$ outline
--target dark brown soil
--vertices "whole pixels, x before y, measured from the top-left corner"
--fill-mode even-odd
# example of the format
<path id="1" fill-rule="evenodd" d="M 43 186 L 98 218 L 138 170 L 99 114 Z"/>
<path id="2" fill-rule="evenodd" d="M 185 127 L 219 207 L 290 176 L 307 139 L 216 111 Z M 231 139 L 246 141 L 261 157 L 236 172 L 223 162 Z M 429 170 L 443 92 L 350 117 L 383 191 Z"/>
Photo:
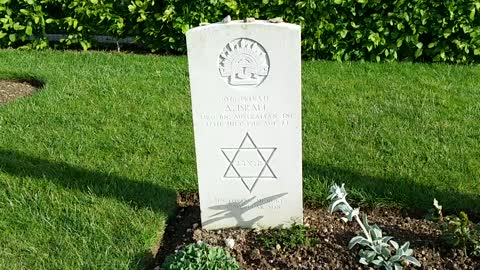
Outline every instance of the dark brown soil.
<path id="1" fill-rule="evenodd" d="M 33 84 L 29 82 L 25 81 L 2 80 L 0 80 L 0 106 L 17 98 L 30 95 L 37 91 L 37 87 Z"/>
<path id="2" fill-rule="evenodd" d="M 235 240 L 234 248 L 228 250 L 234 256 L 244 269 L 372 269 L 359 264 L 357 256 L 358 249 L 349 250 L 346 246 L 348 242 L 360 229 L 356 223 L 344 223 L 338 214 L 331 214 L 325 209 L 308 208 L 304 210 L 304 223 L 312 229 L 310 237 L 319 239 L 318 243 L 312 247 L 302 245 L 292 249 L 279 246 L 270 249 L 264 248 L 258 240 L 261 231 L 242 229 L 232 229 L 213 231 L 205 231 L 200 228 L 200 212 L 196 195 L 181 196 L 178 200 L 180 207 L 176 217 L 168 226 L 164 237 L 164 241 L 160 247 L 155 260 L 155 266 L 161 265 L 165 257 L 187 244 L 201 241 L 213 245 L 225 247 L 225 240 L 230 238 Z M 378 224 L 386 234 L 393 236 L 395 240 L 401 244 L 406 241 L 410 241 L 411 246 L 414 250 L 414 255 L 422 264 L 421 269 L 480 269 L 480 258 L 467 257 L 462 251 L 448 248 L 440 238 L 441 233 L 435 223 L 423 219 L 404 216 L 399 210 L 383 209 L 368 210 L 369 222 Z"/>

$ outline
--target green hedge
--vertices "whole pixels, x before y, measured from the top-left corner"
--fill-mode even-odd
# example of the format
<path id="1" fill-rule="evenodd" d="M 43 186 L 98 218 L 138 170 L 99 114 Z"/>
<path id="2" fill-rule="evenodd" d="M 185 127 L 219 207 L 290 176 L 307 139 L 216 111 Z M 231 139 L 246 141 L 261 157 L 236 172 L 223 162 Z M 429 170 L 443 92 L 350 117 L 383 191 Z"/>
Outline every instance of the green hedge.
<path id="1" fill-rule="evenodd" d="M 184 33 L 201 22 L 217 22 L 229 13 L 234 20 L 248 17 L 265 18 L 281 17 L 288 22 L 300 24 L 302 28 L 302 45 L 304 58 L 311 59 L 386 61 L 404 60 L 432 62 L 466 63 L 480 62 L 480 0 L 305 0 L 301 1 L 283 0 L 132 0 L 0 0 L 0 47 L 27 47 L 39 49 L 52 46 L 89 49 L 92 45 L 92 35 L 97 34 L 108 35 L 120 38 L 127 36 L 135 36 L 142 45 L 153 51 L 173 53 L 184 53 L 186 49 Z M 49 44 L 45 33 L 60 33 L 68 35 L 58 44 Z"/>

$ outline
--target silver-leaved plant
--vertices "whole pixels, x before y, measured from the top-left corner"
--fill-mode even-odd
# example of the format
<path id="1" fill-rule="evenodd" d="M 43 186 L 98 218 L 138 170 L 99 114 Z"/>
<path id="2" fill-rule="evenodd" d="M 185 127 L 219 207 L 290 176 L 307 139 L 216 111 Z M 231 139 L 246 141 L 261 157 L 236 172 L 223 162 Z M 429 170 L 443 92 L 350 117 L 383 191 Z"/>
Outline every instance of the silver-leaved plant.
<path id="1" fill-rule="evenodd" d="M 359 225 L 363 231 L 363 235 L 359 235 L 352 238 L 347 246 L 350 249 L 357 245 L 361 246 L 359 253 L 359 263 L 366 265 L 373 265 L 374 268 L 378 269 L 382 268 L 386 270 L 400 270 L 409 265 L 420 267 L 420 262 L 412 256 L 413 250 L 409 248 L 409 241 L 401 246 L 396 242 L 391 239 L 394 237 L 384 236 L 382 230 L 375 224 L 370 226 L 366 215 L 362 215 L 362 221 L 359 216 L 360 212 L 358 208 L 352 208 L 346 200 L 347 195 L 343 183 L 341 187 L 335 184 L 330 188 L 330 195 L 326 198 L 333 201 L 329 208 L 330 213 L 338 211 L 342 212 L 346 216 L 341 219 L 346 222 L 355 220 Z"/>

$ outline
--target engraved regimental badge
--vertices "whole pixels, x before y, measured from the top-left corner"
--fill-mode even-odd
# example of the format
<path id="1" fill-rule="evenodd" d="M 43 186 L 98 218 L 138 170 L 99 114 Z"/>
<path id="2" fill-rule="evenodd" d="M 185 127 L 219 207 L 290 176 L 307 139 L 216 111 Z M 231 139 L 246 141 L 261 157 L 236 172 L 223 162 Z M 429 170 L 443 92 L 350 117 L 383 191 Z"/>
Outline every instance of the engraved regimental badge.
<path id="1" fill-rule="evenodd" d="M 226 45 L 219 57 L 219 70 L 220 74 L 225 80 L 229 84 L 233 86 L 252 86 L 252 87 L 260 85 L 268 75 L 270 66 L 268 54 L 262 46 L 257 42 L 253 40 L 245 38 L 240 38 L 232 41 Z"/>

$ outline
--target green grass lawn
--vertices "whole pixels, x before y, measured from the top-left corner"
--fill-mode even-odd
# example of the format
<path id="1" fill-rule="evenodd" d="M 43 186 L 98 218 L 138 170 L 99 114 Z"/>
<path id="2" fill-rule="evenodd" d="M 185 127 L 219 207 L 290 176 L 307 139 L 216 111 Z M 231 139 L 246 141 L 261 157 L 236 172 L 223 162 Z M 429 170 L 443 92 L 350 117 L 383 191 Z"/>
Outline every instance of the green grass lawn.
<path id="1" fill-rule="evenodd" d="M 140 269 L 145 260 L 161 239 L 167 217 L 174 213 L 176 192 L 196 191 L 195 160 L 186 57 L 170 57 L 101 53 L 0 51 L 0 78 L 37 78 L 46 85 L 38 94 L 0 107 L 0 269 Z M 377 64 L 322 62 L 307 62 L 303 64 L 304 194 L 307 202 L 323 205 L 330 183 L 345 183 L 355 201 L 363 205 L 381 205 L 428 209 L 435 196 L 447 210 L 464 209 L 480 214 L 480 67 L 410 64 Z"/>

